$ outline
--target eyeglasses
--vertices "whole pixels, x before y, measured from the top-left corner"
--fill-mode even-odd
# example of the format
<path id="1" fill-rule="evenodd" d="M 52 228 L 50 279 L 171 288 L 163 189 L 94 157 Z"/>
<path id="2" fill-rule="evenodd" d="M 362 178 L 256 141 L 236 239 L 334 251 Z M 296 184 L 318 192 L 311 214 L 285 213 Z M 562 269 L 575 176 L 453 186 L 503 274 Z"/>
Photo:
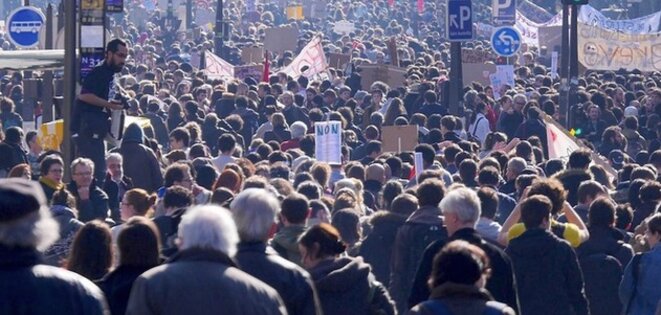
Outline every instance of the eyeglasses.
<path id="1" fill-rule="evenodd" d="M 48 173 L 61 174 L 63 173 L 63 169 L 52 169 L 48 171 L 50 172 Z"/>
<path id="2" fill-rule="evenodd" d="M 82 172 L 80 173 L 74 173 L 74 175 L 79 176 L 90 176 L 93 174 L 90 172 Z"/>

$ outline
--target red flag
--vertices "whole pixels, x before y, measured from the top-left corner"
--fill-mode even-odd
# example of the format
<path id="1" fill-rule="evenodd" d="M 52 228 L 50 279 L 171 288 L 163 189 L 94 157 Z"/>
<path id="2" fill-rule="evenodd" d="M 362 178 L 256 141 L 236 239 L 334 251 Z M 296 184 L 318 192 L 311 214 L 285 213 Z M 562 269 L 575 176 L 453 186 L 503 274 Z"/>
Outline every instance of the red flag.
<path id="1" fill-rule="evenodd" d="M 265 57 L 264 64 L 264 68 L 263 66 L 264 71 L 262 77 L 262 82 L 269 82 L 270 70 L 270 64 L 268 58 L 268 51 L 265 51 L 264 59 Z"/>
<path id="2" fill-rule="evenodd" d="M 417 0 L 417 6 L 418 14 L 422 14 L 424 11 L 424 0 Z"/>
<path id="3" fill-rule="evenodd" d="M 388 5 L 389 7 L 393 7 L 395 2 L 395 0 L 388 0 Z"/>

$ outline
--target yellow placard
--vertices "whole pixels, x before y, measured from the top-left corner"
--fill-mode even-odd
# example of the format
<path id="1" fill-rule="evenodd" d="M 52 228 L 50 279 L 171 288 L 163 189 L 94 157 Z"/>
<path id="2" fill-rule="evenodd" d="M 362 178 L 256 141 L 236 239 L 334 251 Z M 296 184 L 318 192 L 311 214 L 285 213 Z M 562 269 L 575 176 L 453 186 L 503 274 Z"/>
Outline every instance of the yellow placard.
<path id="1" fill-rule="evenodd" d="M 56 150 L 60 151 L 60 147 L 64 137 L 64 124 L 62 119 L 44 123 L 39 127 L 37 140 L 44 150 Z M 137 123 L 144 130 L 148 128 L 152 128 L 151 125 L 150 120 L 147 118 L 131 116 L 126 116 L 124 126 L 127 127 L 133 123 Z"/>
<path id="2" fill-rule="evenodd" d="M 303 6 L 298 5 L 300 6 L 291 6 L 287 7 L 286 12 L 287 14 L 287 18 L 291 20 L 302 20 L 304 19 L 303 10 Z"/>

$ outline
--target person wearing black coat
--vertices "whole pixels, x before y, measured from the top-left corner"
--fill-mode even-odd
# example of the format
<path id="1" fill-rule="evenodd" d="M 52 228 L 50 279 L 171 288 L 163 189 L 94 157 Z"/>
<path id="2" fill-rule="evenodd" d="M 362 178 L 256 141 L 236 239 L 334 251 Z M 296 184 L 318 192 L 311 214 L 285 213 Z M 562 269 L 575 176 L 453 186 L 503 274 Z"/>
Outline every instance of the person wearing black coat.
<path id="1" fill-rule="evenodd" d="M 487 280 L 486 288 L 493 296 L 496 301 L 506 304 L 518 312 L 519 306 L 516 284 L 511 260 L 502 250 L 495 245 L 483 239 L 475 229 L 480 213 L 480 204 L 476 192 L 463 188 L 450 192 L 446 198 L 459 195 L 461 199 L 469 201 L 463 204 L 470 204 L 474 207 L 467 207 L 457 202 L 453 202 L 451 197 L 448 201 L 443 200 L 440 207 L 444 210 L 446 226 L 450 236 L 448 240 L 440 240 L 431 244 L 425 251 L 419 265 L 408 302 L 410 308 L 426 300 L 429 296 L 430 292 L 427 281 L 432 273 L 433 259 L 442 248 L 451 241 L 462 240 L 479 247 L 485 252 L 490 261 L 492 270 L 491 277 Z M 471 217 L 467 222 L 457 223 L 454 219 L 459 215 Z"/>
<path id="2" fill-rule="evenodd" d="M 155 133 L 155 137 L 158 143 L 165 148 L 169 143 L 169 130 L 164 120 L 158 113 L 160 109 L 159 104 L 154 102 L 148 105 L 148 112 L 143 116 L 150 120 L 150 123 L 153 128 Z"/>
<path id="3" fill-rule="evenodd" d="M 556 237 L 550 230 L 552 202 L 544 195 L 535 195 L 525 199 L 520 205 L 521 209 L 521 217 L 526 229 L 522 235 L 510 241 L 505 251 L 511 258 L 514 269 L 522 315 L 535 314 L 546 315 L 589 314 L 588 304 L 584 291 L 584 285 L 582 273 L 576 254 L 569 243 Z"/>
<path id="4" fill-rule="evenodd" d="M 110 208 L 111 214 L 111 218 L 116 222 L 120 222 L 120 207 L 121 199 L 124 193 L 129 190 L 133 188 L 133 181 L 129 178 L 123 175 L 119 181 L 113 181 L 110 171 L 106 176 L 103 186 L 103 190 L 108 196 L 108 203 Z M 109 160 L 106 164 L 110 165 Z"/>
<path id="5" fill-rule="evenodd" d="M 373 229 L 362 242 L 360 247 L 359 256 L 363 257 L 366 263 L 370 264 L 373 272 L 377 280 L 382 283 L 389 283 L 390 275 L 390 262 L 397 232 L 398 229 L 403 225 L 406 220 L 406 215 L 393 212 L 380 211 L 371 216 L 370 223 Z"/>
<path id="6" fill-rule="evenodd" d="M 78 219 L 84 223 L 97 219 L 103 221 L 108 217 L 109 213 L 108 196 L 95 182 L 93 177 L 94 171 L 94 165 L 91 160 L 84 158 L 80 158 L 73 161 L 71 167 L 73 180 L 67 185 L 67 189 L 73 194 L 76 199 L 76 204 L 79 215 Z"/>
<path id="7" fill-rule="evenodd" d="M 542 145 L 543 146 L 544 156 L 548 156 L 548 150 L 547 135 L 546 124 L 542 120 L 541 116 L 542 114 L 540 110 L 536 106 L 532 106 L 528 108 L 527 113 L 527 118 L 517 129 L 515 133 L 515 137 L 524 140 L 536 135 L 539 138 Z"/>
<path id="8" fill-rule="evenodd" d="M 6 177 L 7 173 L 15 166 L 22 163 L 28 163 L 27 155 L 21 146 L 23 135 L 23 131 L 18 127 L 12 127 L 7 129 L 5 136 L 6 136 L 4 141 L 0 143 L 0 178 Z"/>
<path id="9" fill-rule="evenodd" d="M 50 246 L 57 238 L 58 223 L 49 216 L 44 193 L 37 182 L 20 178 L 0 179 L 0 221 L 2 231 L 0 238 L 0 314 L 22 315 L 27 314 L 72 315 L 96 315 L 109 314 L 103 292 L 90 281 L 82 276 L 64 269 L 43 264 L 42 254 L 37 248 L 44 249 Z"/>
<path id="10" fill-rule="evenodd" d="M 230 206 L 239 233 L 240 241 L 235 259 L 239 268 L 243 271 L 271 286 L 279 293 L 290 315 L 321 315 L 320 303 L 310 276 L 304 269 L 282 257 L 271 247 L 266 242 L 271 228 L 275 222 L 275 218 L 280 209 L 279 200 L 264 189 L 250 188 L 243 191 L 235 197 Z"/>
<path id="11" fill-rule="evenodd" d="M 126 176 L 130 178 L 133 182 L 134 188 L 140 188 L 145 190 L 150 193 L 155 191 L 163 185 L 163 177 L 158 160 L 154 152 L 148 147 L 143 144 L 144 135 L 141 127 L 134 123 L 127 127 L 118 152 L 124 157 L 122 165 Z"/>

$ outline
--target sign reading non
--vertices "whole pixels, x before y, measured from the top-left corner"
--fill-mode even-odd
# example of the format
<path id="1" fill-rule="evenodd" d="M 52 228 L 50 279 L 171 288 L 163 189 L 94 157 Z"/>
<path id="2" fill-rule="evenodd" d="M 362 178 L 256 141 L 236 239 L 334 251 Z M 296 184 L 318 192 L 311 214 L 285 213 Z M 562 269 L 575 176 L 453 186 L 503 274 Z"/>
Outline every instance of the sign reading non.
<path id="1" fill-rule="evenodd" d="M 38 8 L 30 6 L 25 6 L 15 10 L 9 15 L 6 23 L 6 27 L 8 31 L 9 39 L 15 46 L 22 48 L 28 48 L 35 47 L 39 42 L 39 33 L 42 27 L 45 23 L 45 16 Z"/>
<path id="2" fill-rule="evenodd" d="M 520 33 L 513 27 L 506 26 L 495 29 L 491 37 L 491 44 L 494 51 L 499 55 L 505 57 L 509 57 L 515 55 L 521 47 L 522 42 Z"/>
<path id="3" fill-rule="evenodd" d="M 446 24 L 447 36 L 449 41 L 468 41 L 473 39 L 472 5 L 471 0 L 448 0 L 447 5 L 447 19 Z"/>
<path id="4" fill-rule="evenodd" d="M 514 25 L 516 21 L 516 0 L 493 0 L 492 5 L 492 12 L 493 20 L 496 25 Z"/>
<path id="5" fill-rule="evenodd" d="M 342 131 L 341 122 L 337 121 L 329 121 L 327 122 L 317 122 L 314 124 L 315 138 L 315 157 L 318 161 L 322 161 L 331 164 L 341 164 L 342 162 L 341 156 L 342 136 Z"/>

